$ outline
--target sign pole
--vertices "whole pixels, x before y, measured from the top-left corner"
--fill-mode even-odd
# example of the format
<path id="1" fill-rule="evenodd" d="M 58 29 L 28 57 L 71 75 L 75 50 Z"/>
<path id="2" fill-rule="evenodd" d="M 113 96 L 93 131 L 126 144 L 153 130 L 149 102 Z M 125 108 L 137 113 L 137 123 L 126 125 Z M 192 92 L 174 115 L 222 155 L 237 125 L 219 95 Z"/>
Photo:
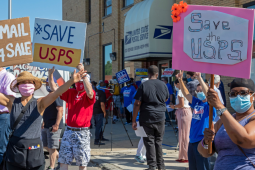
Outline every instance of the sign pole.
<path id="1" fill-rule="evenodd" d="M 213 107 L 211 104 L 209 107 L 209 127 L 212 131 L 213 125 L 212 127 L 213 123 Z M 211 77 L 210 88 L 214 89 L 214 74 L 211 74 Z M 209 142 L 208 146 L 208 150 L 209 154 L 212 154 L 212 142 Z"/>
<path id="2" fill-rule="evenodd" d="M 12 5 L 12 0 L 9 0 L 8 3 L 8 19 L 11 19 L 12 18 L 11 14 L 12 14 L 11 10 L 12 12 L 12 7 L 11 3 Z"/>

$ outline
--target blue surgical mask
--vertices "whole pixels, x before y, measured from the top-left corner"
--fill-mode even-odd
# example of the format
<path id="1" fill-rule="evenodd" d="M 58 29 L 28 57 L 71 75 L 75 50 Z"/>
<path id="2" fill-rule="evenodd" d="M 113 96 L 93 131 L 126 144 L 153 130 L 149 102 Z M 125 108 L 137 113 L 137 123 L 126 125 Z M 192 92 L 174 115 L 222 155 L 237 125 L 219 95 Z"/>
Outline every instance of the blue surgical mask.
<path id="1" fill-rule="evenodd" d="M 175 90 L 178 91 L 179 91 L 179 87 L 178 89 L 175 85 Z"/>
<path id="2" fill-rule="evenodd" d="M 248 95 L 244 96 L 237 95 L 236 97 L 230 97 L 230 103 L 232 108 L 238 113 L 244 113 L 251 107 L 252 103 L 250 101 L 250 97 L 252 96 Z"/>
<path id="3" fill-rule="evenodd" d="M 46 86 L 46 89 L 49 93 L 52 92 L 51 88 L 49 87 L 51 86 Z"/>
<path id="4" fill-rule="evenodd" d="M 198 99 L 202 101 L 206 99 L 206 97 L 204 93 L 202 92 L 198 92 L 197 95 Z"/>
<path id="5" fill-rule="evenodd" d="M 188 82 L 192 81 L 192 78 L 188 78 L 187 81 Z"/>

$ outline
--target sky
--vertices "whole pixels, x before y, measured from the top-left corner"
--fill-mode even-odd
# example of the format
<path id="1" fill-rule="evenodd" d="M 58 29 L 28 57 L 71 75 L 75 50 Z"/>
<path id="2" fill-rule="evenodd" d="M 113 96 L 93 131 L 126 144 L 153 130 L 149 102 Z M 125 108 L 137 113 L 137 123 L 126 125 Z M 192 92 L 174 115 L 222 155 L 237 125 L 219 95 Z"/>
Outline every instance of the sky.
<path id="1" fill-rule="evenodd" d="M 30 19 L 30 23 L 31 37 L 33 41 L 34 23 L 35 18 L 40 18 L 51 19 L 62 20 L 62 0 L 12 0 L 12 19 L 16 18 L 27 17 L 27 15 Z M 7 20 L 8 18 L 8 0 L 0 0 L 0 20 Z"/>

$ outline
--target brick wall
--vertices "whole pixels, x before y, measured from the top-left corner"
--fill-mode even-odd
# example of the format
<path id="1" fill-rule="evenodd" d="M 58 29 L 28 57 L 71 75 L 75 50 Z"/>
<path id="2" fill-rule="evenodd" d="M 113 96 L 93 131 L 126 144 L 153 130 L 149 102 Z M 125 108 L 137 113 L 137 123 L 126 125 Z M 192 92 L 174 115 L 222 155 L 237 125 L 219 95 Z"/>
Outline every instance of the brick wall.
<path id="1" fill-rule="evenodd" d="M 87 71 L 91 73 L 92 80 L 99 81 L 97 80 L 103 79 L 103 45 L 112 43 L 112 51 L 117 53 L 117 60 L 112 62 L 112 76 L 114 74 L 122 69 L 122 41 L 124 38 L 124 26 L 125 18 L 124 14 L 128 12 L 131 9 L 132 5 L 126 8 L 123 8 L 123 0 L 112 0 L 112 14 L 106 17 L 104 15 L 104 0 L 91 0 L 91 21 L 92 22 L 88 23 L 86 40 L 85 53 L 85 57 L 90 59 L 90 65 L 85 67 Z M 75 21 L 82 22 L 89 22 L 89 0 L 62 0 L 63 16 L 63 20 Z M 140 69 L 142 66 L 141 62 L 132 63 L 133 67 L 130 71 L 134 76 L 134 71 L 135 67 Z M 104 22 L 104 29 L 105 33 L 94 35 L 95 34 L 103 31 L 102 23 Z M 141 2 L 143 0 L 134 0 L 134 4 Z M 114 32 L 115 34 L 115 40 L 114 37 Z"/>

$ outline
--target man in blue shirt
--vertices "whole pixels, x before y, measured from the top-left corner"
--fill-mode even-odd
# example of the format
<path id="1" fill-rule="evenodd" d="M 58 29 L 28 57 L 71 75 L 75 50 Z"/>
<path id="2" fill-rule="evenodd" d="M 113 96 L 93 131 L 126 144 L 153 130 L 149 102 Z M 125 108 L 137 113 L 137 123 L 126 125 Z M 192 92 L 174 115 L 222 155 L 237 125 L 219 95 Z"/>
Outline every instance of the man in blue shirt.
<path id="1" fill-rule="evenodd" d="M 167 87 L 169 92 L 169 96 L 170 96 L 166 102 L 165 101 L 166 105 L 166 106 L 174 103 L 172 103 L 173 101 L 173 91 L 172 87 L 168 82 L 168 78 L 166 77 L 162 77 L 162 79 L 161 80 L 165 83 Z M 165 114 L 166 120 L 166 121 L 170 122 L 170 120 L 167 109 L 166 110 Z"/>
<path id="2" fill-rule="evenodd" d="M 201 73 L 195 73 L 196 77 L 200 84 L 197 85 L 196 90 L 197 98 L 191 95 L 188 90 L 184 84 L 182 80 L 183 76 L 183 72 L 181 70 L 180 72 L 176 77 L 178 78 L 181 88 L 181 90 L 185 98 L 190 102 L 193 109 L 192 119 L 190 131 L 190 138 L 188 150 L 189 168 L 189 170 L 209 170 L 210 166 L 209 165 L 210 160 L 209 158 L 205 158 L 199 154 L 198 150 L 197 152 L 197 147 L 200 141 L 203 139 L 204 135 L 204 129 L 209 127 L 209 104 L 208 104 L 206 96 L 208 89 L 207 85 L 206 85 L 201 76 Z M 213 109 L 213 120 L 214 120 L 216 116 L 216 111 L 214 107 Z"/>
<path id="3" fill-rule="evenodd" d="M 133 95 L 136 91 L 135 87 L 131 85 L 131 84 L 130 80 L 128 83 L 127 81 L 127 86 L 126 86 L 121 89 L 121 93 L 123 96 L 123 100 L 124 106 L 126 117 L 127 122 L 124 124 L 131 124 L 132 120 L 132 113 L 128 111 L 127 107 L 131 104 L 132 104 Z"/>

